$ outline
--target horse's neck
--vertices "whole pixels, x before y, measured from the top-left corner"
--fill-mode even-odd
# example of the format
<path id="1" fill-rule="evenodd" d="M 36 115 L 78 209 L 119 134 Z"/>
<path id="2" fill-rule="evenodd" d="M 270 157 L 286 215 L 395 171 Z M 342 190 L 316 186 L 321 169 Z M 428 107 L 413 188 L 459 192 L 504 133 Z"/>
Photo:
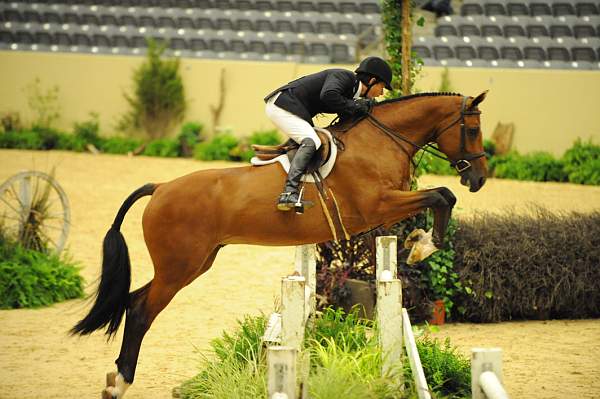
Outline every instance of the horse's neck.
<path id="1" fill-rule="evenodd" d="M 351 168 L 361 168 L 377 174 L 381 179 L 389 181 L 394 185 L 404 187 L 407 183 L 410 176 L 410 160 L 418 150 L 417 147 L 399 139 L 393 139 L 368 120 L 364 120 L 348 131 L 347 139 L 350 158 L 355 164 Z M 390 129 L 417 145 L 422 146 L 428 141 L 433 130 L 446 115 L 448 106 L 444 104 L 442 99 L 422 97 L 396 102 L 392 102 L 377 106 L 373 112 L 373 116 Z"/>

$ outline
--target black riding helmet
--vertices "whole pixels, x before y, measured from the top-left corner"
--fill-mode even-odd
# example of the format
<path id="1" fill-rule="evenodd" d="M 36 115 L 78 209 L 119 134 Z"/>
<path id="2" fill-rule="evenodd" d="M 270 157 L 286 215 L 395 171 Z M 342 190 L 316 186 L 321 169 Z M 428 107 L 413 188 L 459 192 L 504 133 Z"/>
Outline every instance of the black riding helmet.
<path id="1" fill-rule="evenodd" d="M 386 61 L 379 57 L 372 56 L 366 58 L 362 60 L 358 67 L 355 71 L 355 73 L 365 73 L 373 76 L 379 81 L 383 82 L 387 90 L 392 90 L 391 82 L 392 80 L 392 71 L 390 67 Z"/>

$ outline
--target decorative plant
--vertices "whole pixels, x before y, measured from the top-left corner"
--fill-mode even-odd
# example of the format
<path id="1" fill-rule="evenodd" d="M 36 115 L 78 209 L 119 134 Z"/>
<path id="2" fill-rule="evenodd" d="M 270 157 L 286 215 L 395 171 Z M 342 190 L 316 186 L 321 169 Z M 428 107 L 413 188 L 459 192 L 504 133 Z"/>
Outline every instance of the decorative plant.
<path id="1" fill-rule="evenodd" d="M 45 90 L 41 87 L 41 83 L 40 79 L 36 77 L 34 81 L 27 86 L 24 90 L 27 96 L 28 105 L 34 114 L 33 126 L 49 129 L 60 118 L 59 93 L 59 87 L 55 85 L 49 89 Z"/>
<path id="2" fill-rule="evenodd" d="M 123 116 L 118 126 L 120 130 L 132 130 L 143 129 L 151 139 L 161 138 L 167 136 L 177 123 L 183 119 L 186 109 L 185 91 L 179 69 L 180 65 L 179 59 L 163 59 L 163 54 L 166 48 L 166 43 L 158 43 L 149 38 L 146 61 L 134 72 L 134 92 L 132 96 L 125 94 L 125 97 L 131 108 L 129 112 Z"/>

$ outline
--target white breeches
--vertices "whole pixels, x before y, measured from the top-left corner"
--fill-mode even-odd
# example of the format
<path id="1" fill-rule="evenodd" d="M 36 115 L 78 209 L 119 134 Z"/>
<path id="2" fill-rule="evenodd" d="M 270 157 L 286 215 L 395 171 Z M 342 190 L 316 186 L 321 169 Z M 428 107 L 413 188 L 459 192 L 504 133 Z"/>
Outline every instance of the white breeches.
<path id="1" fill-rule="evenodd" d="M 297 143 L 300 144 L 303 139 L 308 138 L 313 140 L 317 149 L 321 146 L 321 142 L 314 129 L 308 122 L 297 116 L 281 108 L 274 104 L 280 94 L 279 92 L 267 101 L 265 110 L 267 116 L 275 125 L 278 129 L 282 131 Z"/>

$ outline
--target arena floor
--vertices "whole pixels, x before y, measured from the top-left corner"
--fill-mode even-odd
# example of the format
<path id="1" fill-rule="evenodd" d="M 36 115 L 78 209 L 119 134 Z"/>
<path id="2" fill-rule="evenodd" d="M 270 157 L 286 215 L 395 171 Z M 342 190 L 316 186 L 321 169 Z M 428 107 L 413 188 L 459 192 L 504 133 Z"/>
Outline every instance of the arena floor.
<path id="1" fill-rule="evenodd" d="M 158 318 L 146 336 L 140 355 L 135 383 L 125 396 L 132 399 L 170 398 L 173 387 L 197 373 L 198 352 L 206 349 L 209 341 L 236 324 L 236 320 L 246 314 L 269 313 L 279 290 L 279 278 L 292 270 L 294 249 L 290 247 L 261 247 L 238 245 L 223 249 L 211 270 L 180 293 Z M 89 303 L 77 300 L 42 309 L 0 311 L 0 364 L 4 370 L 0 376 L 0 398 L 81 398 L 98 397 L 103 386 L 106 372 L 114 369 L 113 363 L 118 354 L 122 330 L 115 340 L 107 343 L 101 334 L 80 338 L 68 337 L 67 332 L 87 311 Z M 491 324 L 450 324 L 443 326 L 437 336 L 451 338 L 451 342 L 467 355 L 474 346 L 501 346 L 504 352 L 504 379 L 509 394 L 514 398 L 600 398 L 600 320 L 553 320 Z M 72 212 L 72 227 L 68 243 L 69 252 L 80 264 L 90 292 L 99 273 L 101 241 L 123 200 L 135 189 L 147 182 L 165 181 L 199 169 L 234 166 L 225 162 L 205 163 L 191 160 L 80 154 L 59 151 L 47 152 L 0 150 L 0 183 L 21 170 L 34 169 L 46 171 L 57 165 L 56 177 L 68 194 Z M 454 177 L 424 176 L 420 182 L 425 186 L 447 185 L 458 197 L 457 215 L 467 215 L 477 211 L 511 207 L 516 211 L 525 211 L 530 203 L 542 205 L 553 210 L 574 210 L 585 212 L 600 208 L 600 187 L 588 187 L 566 184 L 520 182 L 490 179 L 480 193 L 472 194 Z M 131 209 L 122 228 L 128 243 L 132 262 L 132 287 L 139 287 L 152 278 L 152 266 L 142 238 L 141 215 L 148 198 L 143 198 Z"/>

